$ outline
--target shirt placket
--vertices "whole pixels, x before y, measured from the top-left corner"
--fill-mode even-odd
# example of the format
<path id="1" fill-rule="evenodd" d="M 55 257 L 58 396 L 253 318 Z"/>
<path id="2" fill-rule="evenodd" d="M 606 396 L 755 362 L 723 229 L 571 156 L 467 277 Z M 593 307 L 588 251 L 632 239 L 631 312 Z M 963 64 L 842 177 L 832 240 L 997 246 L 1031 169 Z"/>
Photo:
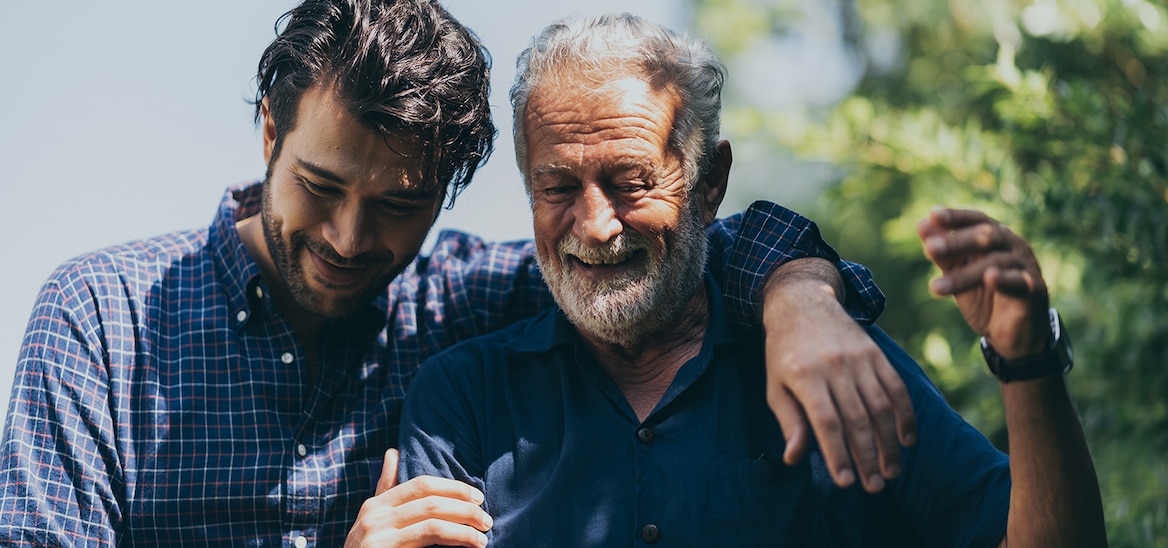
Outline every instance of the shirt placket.
<path id="1" fill-rule="evenodd" d="M 322 468 L 319 442 L 314 435 L 318 421 L 314 411 L 320 407 L 314 400 L 319 397 L 319 391 L 313 388 L 286 445 L 286 461 L 288 465 L 285 476 L 286 496 L 284 506 L 285 546 L 299 548 L 315 546 L 323 515 L 321 505 L 325 495 L 324 491 L 327 479 Z M 303 391 L 305 387 L 302 365 L 304 358 L 297 347 L 295 355 L 292 351 L 284 351 L 280 357 L 281 362 L 303 380 L 296 384 Z"/>

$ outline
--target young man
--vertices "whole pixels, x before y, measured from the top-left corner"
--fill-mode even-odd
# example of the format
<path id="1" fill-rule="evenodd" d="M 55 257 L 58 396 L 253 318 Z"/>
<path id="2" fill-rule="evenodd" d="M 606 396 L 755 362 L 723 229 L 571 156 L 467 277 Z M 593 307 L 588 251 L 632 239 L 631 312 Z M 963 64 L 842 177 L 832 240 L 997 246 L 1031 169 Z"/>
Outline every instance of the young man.
<path id="1" fill-rule="evenodd" d="M 284 28 L 260 59 L 257 105 L 268 169 L 264 182 L 230 188 L 210 226 L 99 250 L 63 264 L 43 287 L 24 339 L 0 459 L 0 542 L 33 545 L 339 545 L 379 476 L 386 448 L 396 445 L 399 407 L 419 361 L 458 340 L 492 331 L 550 305 L 529 244 L 491 246 L 463 233 L 440 236 L 430 257 L 415 257 L 443 202 L 467 184 L 491 148 L 486 55 L 476 38 L 433 1 L 308 0 L 290 11 Z M 724 273 L 729 296 L 749 305 L 772 263 L 807 255 L 837 259 L 805 219 L 763 204 L 713 229 L 714 269 Z M 766 303 L 797 303 L 844 318 L 841 329 L 856 329 L 832 298 L 805 289 L 822 283 L 773 284 Z M 880 296 L 864 272 L 846 264 L 857 316 L 872 319 L 880 310 Z M 802 395 L 799 386 L 855 385 L 823 368 L 817 378 L 798 386 L 772 375 L 780 390 Z M 818 348 L 782 315 L 766 323 L 782 328 L 771 339 Z M 858 406 L 862 429 L 892 415 L 894 392 L 880 405 Z M 869 435 L 859 447 L 858 470 L 877 468 L 877 436 Z M 808 390 L 808 409 L 836 406 L 830 390 Z M 842 430 L 826 438 L 843 447 Z M 842 450 L 840 469 L 852 467 Z M 897 437 L 895 423 L 882 432 Z M 855 371 L 874 375 L 865 363 Z"/>

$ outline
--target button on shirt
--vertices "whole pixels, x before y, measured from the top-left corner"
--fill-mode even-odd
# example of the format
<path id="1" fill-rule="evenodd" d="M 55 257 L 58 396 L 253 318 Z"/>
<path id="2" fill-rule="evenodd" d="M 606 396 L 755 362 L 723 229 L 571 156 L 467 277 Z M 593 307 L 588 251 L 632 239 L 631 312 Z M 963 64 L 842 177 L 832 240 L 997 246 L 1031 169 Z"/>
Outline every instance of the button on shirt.
<path id="1" fill-rule="evenodd" d="M 61 266 L 41 289 L 23 342 L 0 457 L 0 544 L 67 545 L 156 545 L 340 546 L 363 501 L 373 494 L 386 448 L 396 445 L 399 411 L 406 387 L 421 360 L 459 340 L 499 328 L 552 304 L 536 268 L 530 243 L 486 245 L 473 236 L 449 231 L 438 236 L 431 255 L 419 258 L 357 317 L 328 326 L 319 344 L 318 382 L 310 385 L 301 368 L 304 351 L 287 320 L 273 309 L 269 290 L 235 230 L 235 222 L 260 212 L 262 188 L 258 183 L 229 189 L 210 227 L 117 246 L 79 257 Z M 740 318 L 751 318 L 753 296 L 771 263 L 808 254 L 838 260 L 809 221 L 775 205 L 757 204 L 744 214 L 720 222 L 711 229 L 711 265 L 726 277 Z M 839 263 L 855 292 L 853 315 L 860 319 L 878 316 L 884 301 L 863 266 Z"/>
<path id="2" fill-rule="evenodd" d="M 918 445 L 903 452 L 903 475 L 876 496 L 835 487 L 817 450 L 795 467 L 781 462 L 785 441 L 766 402 L 761 337 L 756 333 L 730 327 L 711 279 L 707 279 L 711 316 L 699 354 L 681 366 L 664 396 L 643 422 L 639 420 L 621 391 L 589 352 L 562 313 L 553 310 L 490 335 L 467 341 L 427 361 L 413 383 L 403 414 L 400 471 L 402 481 L 421 475 L 438 475 L 466 482 L 485 492 L 484 510 L 492 516 L 491 546 L 996 546 L 1005 530 L 1010 488 L 1007 458 L 953 412 L 917 366 L 876 327 L 869 331 L 905 380 L 915 405 L 919 436 Z"/>

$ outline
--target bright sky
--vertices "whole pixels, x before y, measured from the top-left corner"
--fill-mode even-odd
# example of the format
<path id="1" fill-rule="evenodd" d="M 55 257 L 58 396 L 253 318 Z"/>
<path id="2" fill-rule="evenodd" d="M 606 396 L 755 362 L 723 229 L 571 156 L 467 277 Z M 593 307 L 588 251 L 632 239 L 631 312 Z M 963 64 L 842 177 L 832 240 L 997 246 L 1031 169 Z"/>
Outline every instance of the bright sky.
<path id="1" fill-rule="evenodd" d="M 5 416 L 21 340 L 38 288 L 58 264 L 76 255 L 116 243 L 209 224 L 226 186 L 262 177 L 263 166 L 259 135 L 252 122 L 252 108 L 244 100 L 253 94 L 253 76 L 261 52 L 274 36 L 275 19 L 296 3 L 292 0 L 206 0 L 194 3 L 127 0 L 104 2 L 61 0 L 50 2 L 5 2 L 3 31 L 0 35 L 0 159 L 3 197 L 0 201 L 0 256 L 12 259 L 0 285 L 0 416 Z M 532 35 L 551 21 L 573 13 L 590 14 L 631 9 L 628 1 L 604 0 L 542 2 L 509 0 L 444 0 L 450 12 L 478 33 L 493 55 L 492 107 L 500 134 L 493 157 L 452 210 L 442 213 L 437 228 L 457 227 L 494 239 L 527 238 L 530 234 L 530 215 L 514 163 L 507 93 L 514 74 L 514 59 Z M 639 0 L 637 14 L 680 29 L 682 0 Z"/>

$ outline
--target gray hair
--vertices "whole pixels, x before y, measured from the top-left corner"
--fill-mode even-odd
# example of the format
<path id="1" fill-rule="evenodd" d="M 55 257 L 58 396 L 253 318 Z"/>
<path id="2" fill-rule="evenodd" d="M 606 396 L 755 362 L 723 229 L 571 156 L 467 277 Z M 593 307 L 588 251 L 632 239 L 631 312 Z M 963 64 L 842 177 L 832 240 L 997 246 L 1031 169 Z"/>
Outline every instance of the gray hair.
<path id="1" fill-rule="evenodd" d="M 554 79 L 565 71 L 608 76 L 634 71 L 647 78 L 654 87 L 671 87 L 679 96 L 681 105 L 677 113 L 668 143 L 682 157 L 684 174 L 690 188 L 708 172 L 720 130 L 721 92 L 725 76 L 725 68 L 716 55 L 706 44 L 634 15 L 622 13 L 584 19 L 568 18 L 550 25 L 537 35 L 518 58 L 516 80 L 510 91 L 516 159 L 529 189 L 530 179 L 526 169 L 527 151 L 523 127 L 524 113 L 531 94 L 544 80 Z"/>

